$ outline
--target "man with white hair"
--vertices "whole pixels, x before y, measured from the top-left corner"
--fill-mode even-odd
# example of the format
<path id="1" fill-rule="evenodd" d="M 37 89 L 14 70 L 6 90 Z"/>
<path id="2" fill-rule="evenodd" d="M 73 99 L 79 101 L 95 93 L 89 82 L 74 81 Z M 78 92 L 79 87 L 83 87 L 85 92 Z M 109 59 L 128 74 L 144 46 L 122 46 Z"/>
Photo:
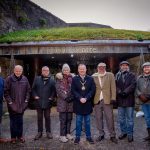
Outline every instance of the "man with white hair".
<path id="1" fill-rule="evenodd" d="M 20 65 L 16 65 L 14 68 L 14 73 L 6 78 L 4 88 L 4 96 L 7 102 L 9 114 L 10 120 L 11 141 L 12 143 L 16 143 L 18 141 L 22 143 L 26 142 L 25 141 L 25 139 L 23 137 L 23 116 L 24 112 L 27 107 L 30 96 L 30 86 L 28 80 L 23 74 L 23 67 Z"/>
<path id="2" fill-rule="evenodd" d="M 143 139 L 146 141 L 150 141 L 150 62 L 145 62 L 142 66 L 143 74 L 142 74 L 138 77 L 137 82 L 136 88 L 135 95 L 137 99 L 136 98 L 136 103 L 142 106 L 142 110 L 143 110 L 146 123 L 147 127 L 148 136 L 145 138 Z"/>
<path id="3" fill-rule="evenodd" d="M 106 72 L 106 64 L 104 63 L 99 63 L 97 67 L 98 72 L 92 75 L 94 79 L 94 81 L 96 85 L 96 91 L 94 99 L 94 108 L 96 120 L 97 128 L 99 132 L 99 136 L 97 140 L 97 141 L 101 142 L 104 138 L 104 134 L 105 134 L 104 130 L 103 119 L 103 112 L 104 112 L 106 120 L 106 122 L 110 136 L 110 140 L 115 143 L 117 143 L 117 140 L 115 136 L 116 135 L 114 125 L 113 109 L 113 105 L 112 105 L 116 100 L 116 88 L 114 75 L 110 72 Z"/>
<path id="4" fill-rule="evenodd" d="M 32 95 L 36 103 L 37 119 L 38 128 L 38 132 L 34 139 L 35 140 L 37 140 L 41 138 L 43 133 L 43 115 L 45 119 L 45 121 L 46 135 L 48 139 L 52 139 L 51 126 L 50 114 L 52 101 L 55 94 L 55 85 L 54 81 L 51 77 L 50 75 L 50 71 L 48 67 L 47 66 L 43 66 L 45 67 L 42 67 L 42 72 L 40 76 L 35 77 L 32 87 Z"/>

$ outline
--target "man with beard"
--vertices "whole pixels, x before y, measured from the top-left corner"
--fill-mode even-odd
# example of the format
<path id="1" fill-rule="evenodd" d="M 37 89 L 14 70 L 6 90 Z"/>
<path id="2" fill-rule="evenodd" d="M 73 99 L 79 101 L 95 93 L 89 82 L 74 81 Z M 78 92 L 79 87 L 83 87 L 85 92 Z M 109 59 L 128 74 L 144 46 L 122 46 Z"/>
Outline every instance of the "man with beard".
<path id="1" fill-rule="evenodd" d="M 144 73 L 140 75 L 137 80 L 137 84 L 136 88 L 135 95 L 137 98 L 137 104 L 141 104 L 143 112 L 144 112 L 144 115 L 146 122 L 148 134 L 148 136 L 143 139 L 146 141 L 150 141 L 150 62 L 145 62 L 142 66 L 143 72 Z"/>
<path id="2" fill-rule="evenodd" d="M 96 121 L 97 128 L 99 132 L 99 136 L 97 140 L 99 142 L 103 140 L 104 139 L 105 131 L 104 133 L 103 112 L 105 115 L 106 122 L 108 129 L 108 131 L 110 135 L 110 139 L 113 143 L 117 144 L 116 134 L 115 132 L 114 123 L 113 108 L 113 104 L 116 100 L 116 88 L 114 75 L 110 72 L 106 72 L 106 64 L 102 62 L 103 63 L 99 63 L 97 67 L 97 72 L 92 75 L 95 83 L 96 85 L 96 92 L 94 98 L 94 109 L 95 113 Z"/>
<path id="3" fill-rule="evenodd" d="M 136 80 L 135 76 L 131 71 L 130 73 L 129 64 L 127 61 L 122 61 L 120 64 L 120 69 L 118 73 L 116 75 L 116 87 L 117 97 L 118 111 L 118 115 L 121 133 L 119 137 L 120 141 L 121 140 L 127 137 L 128 137 L 128 142 L 132 142 L 133 141 L 133 137 L 134 119 L 134 108 L 135 100 L 134 93 L 136 84 Z"/>

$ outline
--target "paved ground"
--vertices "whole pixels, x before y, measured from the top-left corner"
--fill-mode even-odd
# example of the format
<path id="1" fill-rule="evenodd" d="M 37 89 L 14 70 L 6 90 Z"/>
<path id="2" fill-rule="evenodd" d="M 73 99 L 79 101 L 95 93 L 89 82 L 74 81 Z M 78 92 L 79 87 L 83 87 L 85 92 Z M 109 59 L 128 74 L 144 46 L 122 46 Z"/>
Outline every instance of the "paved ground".
<path id="1" fill-rule="evenodd" d="M 142 138 L 146 136 L 147 136 L 146 130 L 145 129 L 146 127 L 145 122 L 143 117 L 139 118 L 135 118 L 135 125 L 134 142 L 130 143 L 128 143 L 127 139 L 120 141 L 118 141 L 118 144 L 113 144 L 115 143 L 110 142 L 107 130 L 106 128 L 106 134 L 105 138 L 106 139 L 101 142 L 97 142 L 96 141 L 94 145 L 91 145 L 85 141 L 85 135 L 83 131 L 83 133 L 80 144 L 78 145 L 74 145 L 72 140 L 67 143 L 61 143 L 59 140 L 59 122 L 58 113 L 57 113 L 55 108 L 53 108 L 52 111 L 51 115 L 51 119 L 52 123 L 51 123 L 53 135 L 55 137 L 51 140 L 48 140 L 44 135 L 42 139 L 35 141 L 33 139 L 37 131 L 36 120 L 36 114 L 35 110 L 28 110 L 25 112 L 24 121 L 24 133 L 26 140 L 27 141 L 23 144 L 9 144 L 11 143 L 4 144 L 0 144 L 0 150 L 52 150 L 150 150 L 150 143 L 146 142 L 143 142 Z M 9 127 L 9 118 L 8 116 L 4 116 L 3 121 L 3 136 L 7 138 L 10 138 Z M 98 134 L 95 123 L 95 118 L 94 114 L 92 114 L 91 121 L 92 125 L 91 129 L 94 140 L 95 139 L 97 138 Z M 114 110 L 115 116 L 115 122 L 116 132 L 119 136 L 119 132 L 117 120 L 117 110 Z M 75 135 L 75 132 L 73 131 L 75 127 L 75 119 L 74 117 L 72 124 L 72 135 Z"/>

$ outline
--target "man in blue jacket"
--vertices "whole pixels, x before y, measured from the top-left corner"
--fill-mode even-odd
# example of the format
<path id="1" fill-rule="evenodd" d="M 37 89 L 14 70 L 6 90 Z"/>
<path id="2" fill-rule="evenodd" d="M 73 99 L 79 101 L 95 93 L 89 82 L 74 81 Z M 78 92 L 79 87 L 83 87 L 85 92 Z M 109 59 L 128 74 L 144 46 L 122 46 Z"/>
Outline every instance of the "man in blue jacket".
<path id="1" fill-rule="evenodd" d="M 95 84 L 93 78 L 87 75 L 86 74 L 86 70 L 87 70 L 85 65 L 83 64 L 79 64 L 78 68 L 78 72 L 79 74 L 73 78 L 72 82 L 72 86 L 71 87 L 72 93 L 74 97 L 73 106 L 74 112 L 76 115 L 76 137 L 74 143 L 75 144 L 79 144 L 80 140 L 81 133 L 82 127 L 82 122 L 84 118 L 86 136 L 87 141 L 91 144 L 94 144 L 94 142 L 92 138 L 91 139 L 90 122 L 90 114 L 92 113 L 93 107 L 92 109 L 93 103 L 93 97 L 95 93 Z"/>
<path id="2" fill-rule="evenodd" d="M 2 130 L 1 132 L 2 128 L 1 130 L 2 126 L 2 116 L 3 108 L 2 110 L 3 106 L 3 100 L 4 86 L 4 82 L 3 78 L 0 77 L 0 143 L 8 142 L 6 140 L 2 138 L 2 132 L 1 134 Z"/>

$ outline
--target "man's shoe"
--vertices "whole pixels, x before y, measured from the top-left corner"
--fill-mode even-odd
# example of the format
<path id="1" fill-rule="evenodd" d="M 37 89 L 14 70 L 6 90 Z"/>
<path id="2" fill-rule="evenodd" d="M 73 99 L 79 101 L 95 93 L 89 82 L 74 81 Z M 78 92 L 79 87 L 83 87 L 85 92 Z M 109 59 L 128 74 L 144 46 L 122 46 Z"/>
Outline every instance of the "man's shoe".
<path id="1" fill-rule="evenodd" d="M 16 144 L 17 142 L 16 138 L 11 138 L 10 142 L 13 144 Z"/>
<path id="2" fill-rule="evenodd" d="M 64 143 L 68 142 L 68 138 L 67 140 L 66 136 L 60 136 L 60 141 Z"/>
<path id="3" fill-rule="evenodd" d="M 104 138 L 104 134 L 103 136 L 99 136 L 96 140 L 98 142 L 102 141 Z"/>
<path id="4" fill-rule="evenodd" d="M 52 133 L 50 132 L 46 132 L 47 138 L 49 139 L 53 139 Z"/>
<path id="5" fill-rule="evenodd" d="M 150 141 L 150 128 L 147 128 L 148 134 L 148 136 L 144 138 L 144 141 Z"/>
<path id="6" fill-rule="evenodd" d="M 80 138 L 75 138 L 74 144 L 76 145 L 79 144 L 80 140 Z"/>
<path id="7" fill-rule="evenodd" d="M 34 140 L 39 140 L 42 136 L 42 132 L 37 132 L 39 133 L 35 136 Z"/>
<path id="8" fill-rule="evenodd" d="M 118 138 L 121 140 L 127 137 L 127 134 L 121 134 Z"/>
<path id="9" fill-rule="evenodd" d="M 72 134 L 67 134 L 66 137 L 67 139 L 72 140 L 73 140 L 73 136 L 70 135 Z"/>
<path id="10" fill-rule="evenodd" d="M 117 144 L 118 142 L 116 138 L 117 137 L 111 137 L 110 139 L 113 143 Z"/>
<path id="11" fill-rule="evenodd" d="M 25 143 L 25 139 L 22 137 L 17 139 L 19 140 L 18 141 L 21 143 Z"/>
<path id="12" fill-rule="evenodd" d="M 129 143 L 134 141 L 133 136 L 128 136 L 128 141 Z"/>
<path id="13" fill-rule="evenodd" d="M 144 141 L 150 141 L 150 136 L 148 136 L 144 138 Z"/>
<path id="14" fill-rule="evenodd" d="M 86 139 L 90 144 L 94 144 L 94 142 L 92 138 L 91 137 Z"/>

